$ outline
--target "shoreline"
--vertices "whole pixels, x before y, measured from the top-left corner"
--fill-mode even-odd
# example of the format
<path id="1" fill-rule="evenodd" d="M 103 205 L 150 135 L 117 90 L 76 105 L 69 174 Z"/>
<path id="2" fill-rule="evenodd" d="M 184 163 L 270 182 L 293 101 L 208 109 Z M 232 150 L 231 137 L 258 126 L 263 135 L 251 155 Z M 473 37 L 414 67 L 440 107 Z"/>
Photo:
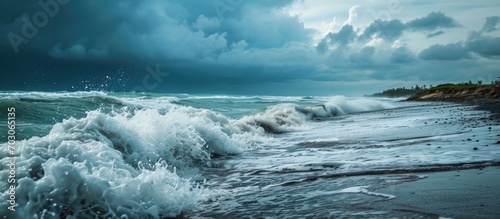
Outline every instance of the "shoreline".
<path id="1" fill-rule="evenodd" d="M 438 98 L 440 99 L 407 99 L 403 101 L 422 102 L 451 102 L 461 104 L 474 106 L 475 109 L 480 110 L 488 111 L 492 113 L 491 117 L 498 119 L 500 119 L 500 98 L 489 98 L 469 99 L 465 100 L 461 99 L 444 99 Z"/>
<path id="2" fill-rule="evenodd" d="M 485 168 L 425 173 L 427 177 L 419 180 L 392 185 L 388 185 L 374 190 L 374 192 L 392 195 L 396 198 L 375 203 L 376 206 L 386 210 L 399 212 L 404 211 L 413 211 L 420 212 L 433 218 L 445 217 L 446 218 L 497 218 L 500 214 L 500 172 L 500 167 L 495 166 Z"/>
<path id="3" fill-rule="evenodd" d="M 373 192 L 394 195 L 394 199 L 387 200 L 377 203 L 373 203 L 376 208 L 396 212 L 419 212 L 427 218 L 494 218 L 498 218 L 500 214 L 500 166 L 488 166 L 490 167 L 456 170 L 451 170 L 439 172 L 426 172 L 421 174 L 427 176 L 419 180 L 392 185 L 384 185 L 381 187 L 373 190 Z M 472 106 L 477 110 L 482 110 L 490 112 L 489 118 L 492 120 L 500 121 L 500 98 L 480 98 L 472 99 L 450 98 L 434 98 L 420 99 L 410 98 L 404 101 L 429 102 L 448 102 Z"/>
<path id="4" fill-rule="evenodd" d="M 464 85 L 444 84 L 418 93 L 406 99 L 409 101 L 430 101 L 453 102 L 477 106 L 476 108 L 480 110 L 484 110 L 492 112 L 496 118 L 500 118 L 500 84 L 484 85 Z"/>
<path id="5" fill-rule="evenodd" d="M 495 117 L 500 118 L 500 99 L 496 98 L 497 99 L 484 98 L 486 99 L 481 99 L 465 101 L 466 104 L 476 105 L 476 108 L 480 110 L 484 110 L 492 112 L 495 116 Z"/>

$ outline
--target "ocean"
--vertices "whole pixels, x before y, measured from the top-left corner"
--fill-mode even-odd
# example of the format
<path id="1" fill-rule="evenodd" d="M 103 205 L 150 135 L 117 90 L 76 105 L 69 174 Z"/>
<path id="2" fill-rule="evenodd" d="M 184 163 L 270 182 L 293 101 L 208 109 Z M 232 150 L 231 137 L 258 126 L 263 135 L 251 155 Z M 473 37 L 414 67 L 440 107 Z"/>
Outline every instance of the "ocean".
<path id="1" fill-rule="evenodd" d="M 402 99 L 332 96 L 248 96 L 91 92 L 40 92 L 2 91 L 0 95 L 0 157 L 0 214 L 5 218 L 240 218 L 432 218 L 433 216 L 417 210 L 384 208 L 378 203 L 397 198 L 394 194 L 376 192 L 380 187 L 423 179 L 428 172 L 488 167 L 500 163 L 500 151 L 497 144 L 500 124 L 489 112 L 477 110 L 472 106 L 440 102 L 409 102 Z M 8 140 L 15 130 L 15 145 Z M 15 121 L 15 127 L 7 126 L 9 121 Z"/>

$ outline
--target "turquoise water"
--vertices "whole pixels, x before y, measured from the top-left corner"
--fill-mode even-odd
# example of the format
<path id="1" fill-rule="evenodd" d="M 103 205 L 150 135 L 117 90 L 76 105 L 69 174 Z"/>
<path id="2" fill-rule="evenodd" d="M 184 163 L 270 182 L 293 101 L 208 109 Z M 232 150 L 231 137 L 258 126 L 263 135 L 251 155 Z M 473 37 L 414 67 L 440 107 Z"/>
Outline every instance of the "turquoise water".
<path id="1" fill-rule="evenodd" d="M 394 99 L 352 98 L 340 96 L 325 97 L 241 96 L 86 92 L 1 92 L 0 97 L 0 120 L 7 123 L 7 108 L 15 106 L 16 138 L 15 153 L 11 155 L 7 145 L 8 127 L 1 127 L 0 171 L 0 189 L 3 201 L 9 199 L 9 163 L 16 160 L 16 212 L 8 211 L 9 202 L 0 203 L 0 213 L 7 218 L 158 218 L 181 216 L 188 217 L 230 218 L 253 217 L 330 217 L 339 218 L 434 217 L 420 212 L 401 212 L 393 210 L 370 208 L 370 203 L 398 198 L 390 194 L 379 194 L 371 191 L 389 184 L 418 180 L 425 176 L 422 172 L 497 165 L 500 160 L 500 152 L 493 147 L 500 133 L 499 121 L 491 120 L 488 112 L 475 110 L 470 106 L 446 103 L 404 102 Z"/>

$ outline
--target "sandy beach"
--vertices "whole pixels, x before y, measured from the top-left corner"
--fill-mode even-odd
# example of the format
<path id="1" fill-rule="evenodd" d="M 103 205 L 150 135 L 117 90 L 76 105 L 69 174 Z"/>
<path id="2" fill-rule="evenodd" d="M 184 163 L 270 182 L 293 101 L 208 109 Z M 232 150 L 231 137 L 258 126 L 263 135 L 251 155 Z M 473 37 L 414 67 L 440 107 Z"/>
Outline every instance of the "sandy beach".
<path id="1" fill-rule="evenodd" d="M 374 192 L 393 195 L 396 198 L 384 201 L 373 204 L 379 208 L 391 211 L 404 211 L 418 212 L 424 215 L 429 215 L 425 218 L 499 218 L 500 214 L 500 167 L 496 166 L 482 169 L 459 170 L 443 172 L 423 173 L 428 177 L 416 181 L 393 185 L 375 190 Z"/>
<path id="2" fill-rule="evenodd" d="M 396 196 L 396 198 L 378 203 L 374 204 L 378 207 L 392 211 L 401 211 L 418 212 L 431 218 L 500 218 L 500 167 L 496 166 L 485 168 L 440 172 L 424 173 L 425 178 L 416 181 L 393 185 L 374 190 L 377 192 Z M 496 119 L 500 117 L 500 99 L 474 99 L 476 100 L 456 101 L 468 105 L 474 105 L 477 109 L 489 111 L 493 113 L 489 118 Z M 500 148 L 499 144 L 494 145 Z"/>

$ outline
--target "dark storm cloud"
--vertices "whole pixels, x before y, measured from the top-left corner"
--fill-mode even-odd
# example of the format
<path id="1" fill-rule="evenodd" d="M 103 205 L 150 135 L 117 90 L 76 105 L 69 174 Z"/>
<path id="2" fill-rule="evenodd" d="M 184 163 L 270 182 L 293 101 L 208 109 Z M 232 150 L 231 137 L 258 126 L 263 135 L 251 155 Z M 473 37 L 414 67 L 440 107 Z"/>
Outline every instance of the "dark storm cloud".
<path id="1" fill-rule="evenodd" d="M 477 37 L 472 37 L 465 43 L 464 48 L 469 50 L 469 51 L 479 55 L 483 57 L 489 58 L 500 57 L 500 37 L 475 36 Z"/>
<path id="2" fill-rule="evenodd" d="M 430 31 L 435 30 L 439 28 L 449 28 L 460 27 L 460 24 L 454 19 L 448 16 L 441 12 L 433 12 L 427 15 L 427 16 L 410 21 L 406 23 L 407 27 L 412 30 L 417 31 L 421 31 L 425 30 Z"/>
<path id="3" fill-rule="evenodd" d="M 475 36 L 468 39 L 464 42 L 454 43 L 443 45 L 434 45 L 422 51 L 419 55 L 420 58 L 426 60 L 459 60 L 463 59 L 472 58 L 472 54 L 478 55 L 487 58 L 492 58 L 500 56 L 500 38 L 498 37 Z"/>
<path id="4" fill-rule="evenodd" d="M 285 16 L 280 12 L 271 10 L 266 13 L 262 13 L 264 9 L 255 7 L 257 8 L 249 8 L 245 10 L 239 15 L 242 19 L 225 19 L 224 22 L 225 28 L 222 30 L 227 33 L 227 38 L 231 44 L 233 42 L 238 42 L 243 40 L 251 46 L 249 47 L 266 48 L 271 48 L 280 47 L 292 41 L 301 42 L 309 40 L 311 31 L 305 30 L 303 25 L 297 17 Z"/>
<path id="5" fill-rule="evenodd" d="M 462 43 L 450 43 L 452 44 L 440 45 L 434 45 L 428 48 L 423 50 L 419 55 L 419 58 L 425 60 L 459 60 L 463 59 L 468 58 L 470 57 L 469 52 L 463 47 Z"/>
<path id="6" fill-rule="evenodd" d="M 443 45 L 434 45 L 420 52 L 419 57 L 424 60 L 458 60 L 472 58 L 476 56 L 487 58 L 496 58 L 500 57 L 500 37 L 485 36 L 483 32 L 492 32 L 498 22 L 497 17 L 488 17 L 482 29 L 478 32 L 474 31 L 470 33 L 468 37 L 465 41 Z"/>
<path id="7" fill-rule="evenodd" d="M 330 45 L 342 46 L 346 46 L 357 38 L 356 33 L 352 25 L 344 25 L 339 32 L 335 33 L 331 33 L 331 32 L 326 35 L 317 46 L 317 48 L 318 52 L 323 53 L 327 51 Z"/>
<path id="8" fill-rule="evenodd" d="M 343 45 L 347 44 L 351 42 L 355 39 L 356 35 L 356 34 L 352 25 L 346 25 L 342 27 L 342 28 L 339 32 L 335 33 L 329 33 L 328 35 L 329 39 L 332 43 L 333 44 L 338 44 Z"/>
<path id="9" fill-rule="evenodd" d="M 342 53 L 346 50 L 351 50 L 351 47 L 355 47 L 359 45 L 355 45 L 349 46 L 349 44 L 362 44 L 367 42 L 374 38 L 380 38 L 389 41 L 393 41 L 399 39 L 402 35 L 406 27 L 404 23 L 401 20 L 395 19 L 388 21 L 377 19 L 362 31 L 355 31 L 352 25 L 348 24 L 344 25 L 339 31 L 334 33 L 330 32 L 319 42 L 316 48 L 319 53 L 327 53 L 330 49 L 334 53 Z M 372 59 L 367 59 L 370 54 L 370 52 L 374 54 L 375 48 L 367 47 L 361 49 L 358 51 L 350 52 L 350 54 L 339 54 L 336 56 L 347 56 L 348 60 L 359 63 L 365 63 Z"/>
<path id="10" fill-rule="evenodd" d="M 391 56 L 391 61 L 395 63 L 407 63 L 411 62 L 415 60 L 415 56 L 412 51 L 405 47 L 400 47 L 396 49 L 395 49 Z"/>
<path id="11" fill-rule="evenodd" d="M 265 0 L 147 0 L 143 1 L 125 0 L 108 1 L 42 0 L 42 5 L 25 0 L 0 3 L 0 35 L 4 36 L 0 43 L 0 54 L 3 78 L 0 82 L 0 89 L 76 89 L 84 89 L 88 84 L 109 83 L 106 78 L 117 81 L 122 78 L 124 82 L 117 83 L 122 90 L 130 90 L 142 82 L 149 73 L 144 67 L 161 64 L 161 71 L 169 73 L 156 91 L 197 92 L 236 92 L 257 89 L 263 84 L 293 85 L 310 84 L 336 81 L 385 80 L 422 78 L 414 72 L 435 72 L 427 60 L 450 60 L 467 59 L 468 66 L 475 66 L 471 57 L 498 58 L 499 39 L 489 35 L 498 28 L 498 18 L 490 17 L 483 30 L 460 43 L 437 45 L 423 51 L 417 56 L 404 41 L 405 33 L 442 34 L 440 29 L 458 27 L 457 21 L 438 11 L 405 23 L 399 19 L 371 21 L 364 30 L 347 23 L 339 31 L 326 34 L 316 47 L 310 45 L 314 43 L 314 31 L 306 28 L 299 17 L 288 14 L 285 9 L 296 1 L 290 0 L 269 1 Z M 44 20 L 40 12 L 45 13 L 48 19 Z M 262 94 L 268 90 L 259 90 Z"/>
<path id="12" fill-rule="evenodd" d="M 424 17 L 420 18 L 404 23 L 401 20 L 395 19 L 389 21 L 377 20 L 367 27 L 364 32 L 361 36 L 362 39 L 368 39 L 372 36 L 376 35 L 381 38 L 387 40 L 391 41 L 397 39 L 401 37 L 404 31 L 411 31 L 415 32 L 426 31 L 430 31 L 435 30 L 439 28 L 451 28 L 460 27 L 460 24 L 454 19 L 448 16 L 441 12 L 433 12 Z M 435 33 L 427 35 L 431 37 L 445 33 L 441 31 Z"/>
<path id="13" fill-rule="evenodd" d="M 56 58 L 81 58 L 130 57 L 162 60 L 166 58 L 175 59 L 184 59 L 201 58 L 215 54 L 220 50 L 227 49 L 227 45 L 246 39 L 250 46 L 267 47 L 280 46 L 292 40 L 298 41 L 307 39 L 307 32 L 296 18 L 286 16 L 272 10 L 288 4 L 293 1 L 251 1 L 233 5 L 226 2 L 217 6 L 211 1 L 161 1 L 153 0 L 140 2 L 127 0 L 117 1 L 70 1 L 66 4 L 59 4 L 54 0 L 47 2 L 54 2 L 58 10 L 48 20 L 47 25 L 42 28 L 37 28 L 32 16 L 43 9 L 33 4 L 25 8 L 20 7 L 16 18 L 13 14 L 4 18 L 2 26 L 2 34 L 6 35 L 10 32 L 29 40 L 29 44 L 22 43 L 17 46 L 22 51 L 23 47 L 27 49 L 37 49 L 50 53 Z M 34 38 L 23 36 L 22 29 L 26 26 L 33 27 L 38 30 Z M 2 47 L 12 47 L 8 41 L 2 41 Z M 268 33 L 266 37 L 262 32 Z M 219 20 L 220 15 L 224 20 Z"/>
<path id="14" fill-rule="evenodd" d="M 500 20 L 500 16 L 494 16 L 490 17 L 487 17 L 484 25 L 482 31 L 486 32 L 490 32 L 497 31 L 499 28 Z"/>
<path id="15" fill-rule="evenodd" d="M 446 28 L 459 27 L 458 22 L 440 12 L 434 12 L 423 17 L 405 22 L 399 19 L 385 20 L 375 20 L 363 30 L 355 30 L 353 26 L 349 24 L 344 25 L 338 32 L 332 32 L 327 34 L 318 44 L 316 48 L 320 54 L 326 54 L 332 68 L 339 71 L 336 75 L 346 80 L 358 80 L 361 78 L 367 80 L 373 79 L 378 80 L 390 80 L 396 78 L 414 78 L 415 75 L 406 74 L 394 69 L 405 68 L 423 60 L 455 60 L 469 57 L 469 53 L 460 45 L 452 46 L 454 45 L 436 46 L 423 51 L 418 55 L 406 46 L 401 46 L 395 47 L 388 45 L 402 38 L 405 32 L 418 32 L 435 36 L 444 34 L 443 30 L 432 33 L 428 32 L 440 28 Z M 351 74 L 342 74 L 343 71 L 356 72 Z M 415 72 L 410 69 L 405 69 L 404 72 Z M 447 53 L 452 51 L 452 55 Z"/>
<path id="16" fill-rule="evenodd" d="M 435 37 L 441 35 L 445 33 L 444 31 L 436 31 L 438 32 L 431 33 L 427 35 L 427 38 L 430 38 Z"/>
<path id="17" fill-rule="evenodd" d="M 375 47 L 371 46 L 367 46 L 362 49 L 357 53 L 355 53 L 350 56 L 350 60 L 353 62 L 361 64 L 366 64 L 371 63 L 373 55 L 375 54 Z"/>
<path id="18" fill-rule="evenodd" d="M 378 19 L 379 20 L 376 20 L 370 25 L 366 28 L 364 32 L 360 37 L 361 39 L 366 40 L 364 39 L 369 39 L 373 36 L 376 35 L 381 38 L 387 40 L 392 41 L 397 39 L 400 38 L 403 33 L 403 31 L 407 28 L 406 26 L 401 20 L 395 19 L 388 21 L 386 21 Z"/>
<path id="19" fill-rule="evenodd" d="M 135 70 L 130 70 L 128 74 L 131 79 L 139 79 L 145 74 L 144 66 L 167 62 L 166 69 L 172 72 L 171 81 L 188 85 L 197 78 L 203 78 L 204 82 L 222 83 L 237 80 L 233 76 L 237 72 L 246 77 L 246 81 L 267 80 L 275 80 L 279 76 L 272 72 L 283 72 L 269 66 L 257 74 L 251 74 L 260 69 L 252 66 L 260 66 L 271 61 L 275 57 L 267 57 L 259 62 L 245 63 L 240 67 L 226 68 L 232 64 L 217 61 L 221 54 L 240 49 L 250 52 L 254 49 L 265 49 L 280 48 L 292 42 L 309 42 L 312 31 L 306 29 L 298 18 L 283 13 L 280 8 L 291 4 L 293 0 L 267 1 L 197 1 L 193 0 L 179 1 L 168 1 L 152 0 L 139 2 L 130 0 L 110 1 L 78 1 L 46 0 L 42 6 L 25 1 L 20 1 L 4 5 L 7 12 L 0 15 L 0 35 L 13 37 L 7 37 L 0 41 L 1 55 L 5 63 L 19 63 L 15 65 L 4 67 L 4 71 L 15 72 L 22 70 L 18 67 L 31 65 L 22 72 L 39 72 L 40 66 L 35 66 L 36 60 L 43 60 L 44 65 L 54 65 L 61 66 L 61 63 L 80 62 L 79 68 L 63 72 L 50 71 L 39 78 L 57 78 L 56 75 L 65 74 L 69 77 L 78 78 L 90 75 L 87 71 L 94 66 L 96 74 L 112 74 L 109 69 L 117 69 L 126 66 L 136 66 Z M 32 18 L 41 12 L 50 15 L 43 25 Z M 199 72 L 196 76 L 185 72 Z M 28 81 L 25 77 L 14 81 Z M 109 67 L 103 68 L 103 63 Z M 219 67 L 207 68 L 214 65 Z"/>
<path id="20" fill-rule="evenodd" d="M 484 36 L 482 32 L 490 32 L 494 31 L 500 20 L 497 16 L 487 18 L 483 28 L 480 32 L 472 32 L 468 38 L 461 42 L 434 45 L 421 51 L 416 55 L 405 47 L 379 49 L 374 47 L 363 47 L 349 54 L 349 61 L 356 63 L 363 63 L 363 65 L 374 62 L 373 56 L 385 55 L 380 51 L 387 50 L 391 53 L 389 61 L 392 63 L 409 63 L 417 60 L 417 56 L 420 60 L 431 61 L 449 61 L 469 59 L 479 56 L 486 58 L 495 58 L 500 56 L 500 37 Z M 338 48 L 355 42 L 359 43 L 363 43 L 374 38 L 378 38 L 388 42 L 394 41 L 401 38 L 405 31 L 418 32 L 426 33 L 426 32 L 444 28 L 454 28 L 462 26 L 457 21 L 441 12 L 433 12 L 424 17 L 415 19 L 405 23 L 400 20 L 396 19 L 388 21 L 380 20 L 376 20 L 364 29 L 363 31 L 355 32 L 351 25 L 345 25 L 339 32 L 327 34 L 317 46 L 317 50 L 323 54 L 330 50 L 331 54 L 341 53 L 345 50 L 339 50 Z M 427 34 L 427 38 L 443 35 L 444 31 L 440 30 Z"/>
<path id="21" fill-rule="evenodd" d="M 366 42 L 374 38 L 379 38 L 388 41 L 394 41 L 401 38 L 405 31 L 418 32 L 423 32 L 423 33 L 440 28 L 449 28 L 460 27 L 460 24 L 454 19 L 441 12 L 433 12 L 424 17 L 412 20 L 406 23 L 398 19 L 386 20 L 377 19 L 369 25 L 360 33 L 356 32 L 352 26 L 348 24 L 343 26 L 340 31 L 333 33 L 329 33 L 317 44 L 317 50 L 322 53 L 326 52 L 331 46 L 335 47 L 344 46 L 354 41 Z M 444 34 L 442 30 L 436 32 L 427 34 L 427 38 L 429 38 Z"/>

